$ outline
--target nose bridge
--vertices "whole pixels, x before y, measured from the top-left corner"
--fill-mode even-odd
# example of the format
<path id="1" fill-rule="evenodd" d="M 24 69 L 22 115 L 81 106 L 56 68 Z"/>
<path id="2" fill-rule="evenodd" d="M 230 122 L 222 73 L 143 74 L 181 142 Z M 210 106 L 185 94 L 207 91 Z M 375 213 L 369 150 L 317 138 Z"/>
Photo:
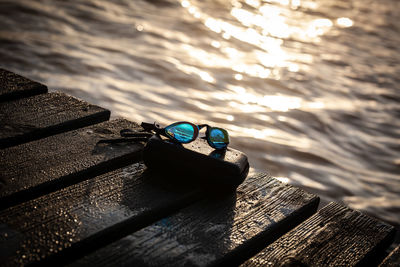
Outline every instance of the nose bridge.
<path id="1" fill-rule="evenodd" d="M 205 127 L 207 127 L 207 130 L 210 126 L 206 124 L 199 124 L 201 125 L 197 125 L 198 129 L 200 130 Z"/>

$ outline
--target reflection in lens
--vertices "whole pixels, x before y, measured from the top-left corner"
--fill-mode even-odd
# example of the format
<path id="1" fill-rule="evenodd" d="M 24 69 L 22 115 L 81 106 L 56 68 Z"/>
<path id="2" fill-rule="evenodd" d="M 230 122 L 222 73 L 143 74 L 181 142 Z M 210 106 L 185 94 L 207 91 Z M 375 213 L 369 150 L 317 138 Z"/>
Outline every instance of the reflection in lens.
<path id="1" fill-rule="evenodd" d="M 165 128 L 165 132 L 168 136 L 177 141 L 181 143 L 188 143 L 192 141 L 195 137 L 194 136 L 195 129 L 194 129 L 193 125 L 192 125 L 188 123 L 175 123 Z"/>
<path id="2" fill-rule="evenodd" d="M 229 136 L 226 130 L 219 128 L 211 128 L 209 134 L 209 139 L 210 145 L 217 149 L 221 149 L 226 148 L 229 142 Z"/>

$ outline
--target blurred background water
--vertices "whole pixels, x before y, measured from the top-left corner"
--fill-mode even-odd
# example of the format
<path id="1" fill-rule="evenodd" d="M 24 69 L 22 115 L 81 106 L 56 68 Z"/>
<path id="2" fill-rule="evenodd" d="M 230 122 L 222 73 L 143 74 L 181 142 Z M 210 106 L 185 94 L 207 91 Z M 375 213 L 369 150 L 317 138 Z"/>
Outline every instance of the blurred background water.
<path id="1" fill-rule="evenodd" d="M 212 0 L 184 1 L 172 0 L 145 1 L 119 0 L 73 0 L 69 1 L 39 0 L 0 0 L 0 66 L 48 85 L 51 90 L 59 90 L 112 110 L 113 116 L 122 116 L 135 121 L 159 122 L 165 124 L 183 120 L 225 127 L 231 134 L 231 147 L 244 151 L 249 156 L 251 167 L 269 172 L 282 181 L 304 188 L 321 196 L 324 200 L 341 202 L 399 227 L 400 223 L 400 63 L 400 0 L 248 0 L 244 1 Z"/>

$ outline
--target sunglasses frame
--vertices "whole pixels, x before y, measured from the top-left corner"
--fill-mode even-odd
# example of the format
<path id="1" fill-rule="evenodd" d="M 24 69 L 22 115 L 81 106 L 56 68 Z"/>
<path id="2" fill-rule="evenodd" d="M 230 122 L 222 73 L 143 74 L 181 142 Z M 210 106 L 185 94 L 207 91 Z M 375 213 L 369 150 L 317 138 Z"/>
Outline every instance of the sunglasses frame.
<path id="1" fill-rule="evenodd" d="M 199 133 L 199 131 L 205 127 L 206 127 L 206 131 L 205 136 L 200 138 L 206 139 L 208 144 L 213 148 L 219 150 L 221 150 L 226 149 L 229 143 L 229 135 L 227 131 L 225 129 L 217 127 L 212 127 L 207 124 L 204 124 L 196 125 L 190 122 L 184 121 L 180 121 L 171 124 L 165 127 L 165 128 L 161 128 L 158 124 L 154 123 L 153 124 L 149 123 L 142 122 L 141 126 L 146 130 L 149 131 L 153 130 L 156 134 L 164 136 L 176 142 L 177 143 L 184 144 L 192 142 L 198 137 Z M 173 126 L 178 125 L 180 124 L 188 124 L 192 126 L 194 130 L 193 137 L 188 141 L 183 142 L 178 140 L 174 137 L 170 135 L 166 132 L 166 128 Z M 228 143 L 225 143 L 225 146 L 221 148 L 216 147 L 214 143 L 210 140 L 210 133 L 213 129 L 217 129 L 221 131 L 226 133 L 228 137 Z"/>

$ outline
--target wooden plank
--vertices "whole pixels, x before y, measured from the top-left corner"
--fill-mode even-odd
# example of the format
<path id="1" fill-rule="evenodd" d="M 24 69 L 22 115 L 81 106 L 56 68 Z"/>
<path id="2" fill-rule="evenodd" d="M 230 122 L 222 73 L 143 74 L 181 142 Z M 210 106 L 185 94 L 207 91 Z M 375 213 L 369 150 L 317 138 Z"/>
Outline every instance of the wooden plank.
<path id="1" fill-rule="evenodd" d="M 40 195 L 94 176 L 129 164 L 140 159 L 143 144 L 139 143 L 107 144 L 97 144 L 98 140 L 105 139 L 118 138 L 120 130 L 125 128 L 142 129 L 137 124 L 126 120 L 119 119 L 52 136 L 21 145 L 0 150 L 0 208 L 2 209 Z"/>
<path id="2" fill-rule="evenodd" d="M 273 266 L 277 265 L 282 266 L 286 265 L 295 266 L 341 266 L 370 265 L 370 261 L 374 259 L 377 252 L 387 247 L 390 243 L 395 231 L 393 227 L 384 223 L 371 218 L 361 213 L 335 203 L 330 203 L 316 214 L 300 225 L 277 240 L 254 257 L 247 261 L 241 266 Z"/>
<path id="3" fill-rule="evenodd" d="M 58 92 L 39 95 L 8 102 L 0 103 L 0 148 L 4 148 L 27 142 L 63 132 L 102 122 L 108 120 L 110 116 L 110 111 L 77 99 L 73 97 Z"/>
<path id="4" fill-rule="evenodd" d="M 385 259 L 379 266 L 382 267 L 396 267 L 400 266 L 400 246 L 399 246 L 393 250 Z"/>
<path id="5" fill-rule="evenodd" d="M 225 265 L 230 266 L 242 261 L 277 238 L 283 233 L 309 216 L 316 210 L 319 201 L 318 197 L 291 186 L 283 184 L 265 174 L 251 174 L 238 188 L 236 193 L 202 200 L 178 212 L 109 245 L 71 264 L 73 266 L 85 266 L 89 265 L 98 266 L 187 266 Z"/>
<path id="6" fill-rule="evenodd" d="M 45 93 L 48 91 L 46 86 L 37 82 L 35 82 L 26 78 L 6 70 L 0 68 L 0 102 L 9 101 L 15 99 L 32 96 L 35 95 Z"/>
<path id="7" fill-rule="evenodd" d="M 162 217 L 194 200 L 195 192 L 184 188 L 171 187 L 165 176 L 157 176 L 147 172 L 143 164 L 137 163 L 96 177 L 10 208 L 0 212 L 0 260 L 3 266 L 25 265 L 37 262 L 53 266 L 74 258 L 93 249 L 119 238 Z"/>

